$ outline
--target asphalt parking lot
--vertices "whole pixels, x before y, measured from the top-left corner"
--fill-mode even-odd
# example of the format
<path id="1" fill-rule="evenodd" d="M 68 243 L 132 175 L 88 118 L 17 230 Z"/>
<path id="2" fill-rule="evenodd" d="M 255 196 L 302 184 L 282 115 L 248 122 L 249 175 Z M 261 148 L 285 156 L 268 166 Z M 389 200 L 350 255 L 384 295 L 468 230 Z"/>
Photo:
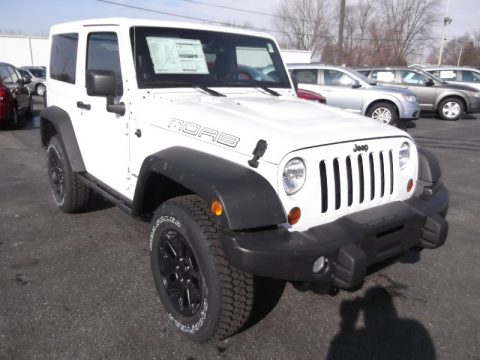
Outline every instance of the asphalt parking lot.
<path id="1" fill-rule="evenodd" d="M 360 291 L 353 293 L 342 292 L 335 296 L 317 295 L 311 292 L 301 293 L 288 284 L 273 310 L 248 329 L 225 341 L 199 345 L 186 341 L 171 325 L 156 294 L 149 267 L 148 244 L 149 224 L 136 221 L 98 197 L 94 198 L 90 211 L 70 216 L 57 210 L 49 190 L 44 149 L 40 146 L 38 118 L 21 131 L 0 130 L 0 359 L 64 359 L 93 358 L 134 359 L 417 359 L 480 359 L 480 227 L 477 221 L 480 213 L 479 169 L 480 137 L 480 116 L 469 116 L 457 122 L 448 122 L 428 117 L 419 119 L 407 130 L 418 142 L 434 151 L 440 159 L 446 184 L 450 191 L 449 236 L 445 245 L 439 249 L 406 254 L 401 261 L 370 276 Z"/>

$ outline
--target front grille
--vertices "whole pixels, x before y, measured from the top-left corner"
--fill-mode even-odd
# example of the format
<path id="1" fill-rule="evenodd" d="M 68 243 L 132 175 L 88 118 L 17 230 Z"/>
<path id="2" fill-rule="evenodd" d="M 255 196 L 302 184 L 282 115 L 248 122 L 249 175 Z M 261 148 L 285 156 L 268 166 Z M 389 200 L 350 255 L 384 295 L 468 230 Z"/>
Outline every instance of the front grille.
<path id="1" fill-rule="evenodd" d="M 321 199 L 321 205 L 322 213 L 326 213 L 342 209 L 361 204 L 369 205 L 379 202 L 383 199 L 391 198 L 394 194 L 395 179 L 393 159 L 393 150 L 383 150 L 385 151 L 362 153 L 353 155 L 342 158 L 338 158 L 321 160 L 319 164 Z"/>

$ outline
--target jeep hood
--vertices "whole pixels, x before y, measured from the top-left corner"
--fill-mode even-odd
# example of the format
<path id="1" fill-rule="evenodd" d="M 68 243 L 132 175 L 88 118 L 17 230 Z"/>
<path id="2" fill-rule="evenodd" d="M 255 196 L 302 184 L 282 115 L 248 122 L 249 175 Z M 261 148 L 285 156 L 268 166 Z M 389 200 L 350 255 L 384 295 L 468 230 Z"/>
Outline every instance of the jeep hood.
<path id="1" fill-rule="evenodd" d="M 409 136 L 404 132 L 389 125 L 382 124 L 369 118 L 349 113 L 340 109 L 288 96 L 277 97 L 261 94 L 257 96 L 225 97 L 218 97 L 206 95 L 176 99 L 166 99 L 160 96 L 156 97 L 155 106 L 149 100 L 143 109 L 149 114 L 163 114 L 151 121 L 153 126 L 181 133 L 195 141 L 204 141 L 220 147 L 232 149 L 251 158 L 258 140 L 264 139 L 269 146 L 261 160 L 277 164 L 289 153 L 299 149 L 341 142 L 375 138 L 399 136 Z M 225 146 L 215 141 L 211 135 L 198 135 L 203 128 L 207 128 L 209 133 L 227 134 L 239 139 L 235 146 Z M 190 123 L 183 131 L 180 126 Z M 197 135 L 189 134 L 198 130 Z"/>

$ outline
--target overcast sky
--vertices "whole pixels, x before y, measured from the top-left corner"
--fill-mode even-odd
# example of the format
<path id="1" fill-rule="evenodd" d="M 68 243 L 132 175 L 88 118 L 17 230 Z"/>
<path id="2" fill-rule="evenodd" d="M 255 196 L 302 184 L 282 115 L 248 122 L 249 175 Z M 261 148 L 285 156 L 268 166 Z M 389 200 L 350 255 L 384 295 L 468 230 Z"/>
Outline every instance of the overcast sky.
<path id="1" fill-rule="evenodd" d="M 21 0 L 21 7 L 17 1 L 2 1 L 0 17 L 0 31 L 5 32 L 14 31 L 29 35 L 48 34 L 49 27 L 54 24 L 68 21 L 99 17 L 135 17 L 179 21 L 195 22 L 196 21 L 160 14 L 154 14 L 147 12 L 104 3 L 94 0 Z M 227 21 L 239 23 L 250 22 L 253 26 L 269 29 L 274 29 L 271 16 L 255 14 L 208 6 L 196 3 L 195 0 L 110 0 L 115 2 L 173 13 L 196 18 L 223 22 Z M 464 33 L 476 30 L 480 32 L 480 0 L 450 0 L 448 16 L 454 20 L 447 28 L 446 38 L 463 35 Z M 214 0 L 198 0 L 204 3 L 234 7 L 271 14 L 274 12 L 281 0 L 244 0 L 240 1 Z M 441 36 L 441 27 L 443 15 L 443 11 L 433 35 Z M 358 0 L 346 0 L 347 5 L 354 3 Z M 443 0 L 443 9 L 449 0 Z M 340 0 L 331 0 L 332 3 Z"/>

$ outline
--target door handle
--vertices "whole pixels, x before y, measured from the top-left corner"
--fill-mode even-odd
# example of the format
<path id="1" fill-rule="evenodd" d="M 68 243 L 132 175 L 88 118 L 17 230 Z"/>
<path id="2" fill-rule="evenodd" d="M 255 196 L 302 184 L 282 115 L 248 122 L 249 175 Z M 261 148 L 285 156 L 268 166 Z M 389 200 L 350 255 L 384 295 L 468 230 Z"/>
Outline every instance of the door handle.
<path id="1" fill-rule="evenodd" d="M 91 109 L 91 105 L 90 104 L 86 104 L 81 101 L 77 101 L 76 106 L 77 104 L 77 107 L 85 110 L 89 110 Z"/>

